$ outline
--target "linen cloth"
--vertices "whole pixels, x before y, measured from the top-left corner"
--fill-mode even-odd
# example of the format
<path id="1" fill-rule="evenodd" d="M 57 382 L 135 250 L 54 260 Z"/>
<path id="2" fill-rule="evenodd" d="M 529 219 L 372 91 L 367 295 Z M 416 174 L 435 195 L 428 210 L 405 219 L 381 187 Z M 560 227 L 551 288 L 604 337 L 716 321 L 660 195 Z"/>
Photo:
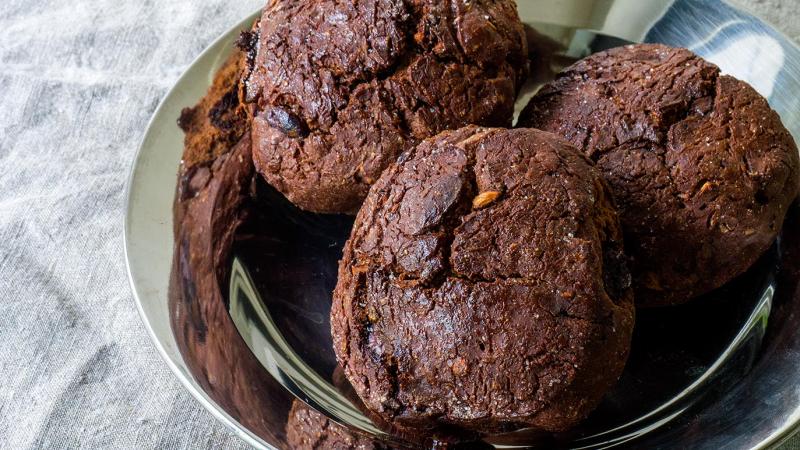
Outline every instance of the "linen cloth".
<path id="1" fill-rule="evenodd" d="M 213 39 L 263 4 L 261 0 L 158 0 L 1 0 L 0 9 L 0 294 L 0 448 L 134 448 L 139 449 L 246 448 L 245 444 L 210 415 L 180 386 L 152 345 L 139 318 L 128 286 L 122 244 L 125 182 L 144 129 L 157 104 L 185 68 Z M 795 40 L 800 40 L 800 3 L 795 0 L 748 0 L 746 6 L 777 24 Z"/>

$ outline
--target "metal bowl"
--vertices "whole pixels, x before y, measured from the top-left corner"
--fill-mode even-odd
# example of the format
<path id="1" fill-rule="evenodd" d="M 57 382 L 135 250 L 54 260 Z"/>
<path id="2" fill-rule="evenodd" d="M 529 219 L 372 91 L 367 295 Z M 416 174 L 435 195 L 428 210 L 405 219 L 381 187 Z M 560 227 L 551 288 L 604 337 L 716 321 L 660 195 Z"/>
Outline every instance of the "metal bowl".
<path id="1" fill-rule="evenodd" d="M 190 392 L 219 419 L 256 447 L 285 448 L 286 415 L 293 400 L 299 398 L 346 426 L 380 438 L 390 438 L 383 429 L 368 418 L 335 379 L 327 316 L 339 252 L 349 230 L 351 219 L 302 213 L 261 183 L 257 211 L 269 211 L 269 215 L 253 214 L 251 222 L 261 235 L 251 233 L 237 242 L 226 276 L 211 287 L 195 284 L 179 245 L 173 243 L 172 208 L 183 135 L 174 122 L 182 108 L 201 98 L 236 37 L 256 19 L 258 12 L 242 21 L 202 53 L 159 106 L 144 138 L 128 184 L 128 208 L 125 225 L 125 246 L 131 284 L 143 319 L 162 356 Z M 487 437 L 489 443 L 502 448 L 541 447 L 598 448 L 611 446 L 729 448 L 763 448 L 777 445 L 791 435 L 800 422 L 800 300 L 800 206 L 792 207 L 779 240 L 748 273 L 703 299 L 678 308 L 640 312 L 631 359 L 618 386 L 591 417 L 577 429 L 561 435 L 544 435 L 523 431 Z M 800 134 L 800 50 L 779 33 L 756 18 L 722 2 L 692 0 L 645 2 L 639 0 L 518 0 L 520 16 L 531 28 L 540 59 L 520 104 L 569 60 L 628 42 L 658 42 L 689 49 L 720 66 L 726 72 L 750 83 L 768 100 L 797 140 Z"/>

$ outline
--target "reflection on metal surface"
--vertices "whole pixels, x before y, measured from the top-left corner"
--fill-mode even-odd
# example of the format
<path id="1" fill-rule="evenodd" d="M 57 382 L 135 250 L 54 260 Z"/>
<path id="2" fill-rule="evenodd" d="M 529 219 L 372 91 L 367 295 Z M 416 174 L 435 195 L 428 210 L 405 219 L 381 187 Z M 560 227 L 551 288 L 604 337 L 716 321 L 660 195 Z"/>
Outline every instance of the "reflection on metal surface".
<path id="1" fill-rule="evenodd" d="M 530 24 L 545 34 L 559 41 L 571 41 L 571 33 L 577 30 L 590 30 L 600 34 L 608 35 L 634 42 L 641 42 L 652 27 L 669 9 L 675 1 L 669 0 L 526 0 L 517 2 L 520 15 L 526 23 Z"/>
<path id="2" fill-rule="evenodd" d="M 772 96 L 776 89 L 777 77 L 785 62 L 785 54 L 781 46 L 774 38 L 764 35 L 759 36 L 744 36 L 728 41 L 726 45 L 706 58 L 723 68 L 726 72 L 739 74 L 740 77 L 751 80 L 750 84 L 760 93 L 766 97 Z"/>
<path id="3" fill-rule="evenodd" d="M 748 362 L 744 367 L 749 368 L 758 352 L 768 324 L 775 288 L 774 281 L 770 275 L 770 280 L 763 292 L 755 308 L 743 327 L 725 350 L 707 371 L 700 376 L 689 386 L 667 402 L 651 412 L 647 414 L 621 426 L 593 436 L 576 440 L 576 448 L 585 449 L 609 446 L 627 442 L 667 424 L 684 412 L 693 404 L 700 400 L 704 390 L 711 388 L 713 384 L 724 372 L 734 358 L 743 356 Z M 604 441 L 584 445 L 584 441 L 608 438 Z"/>
<path id="4" fill-rule="evenodd" d="M 775 290 L 775 268 L 780 256 L 776 245 L 743 277 L 698 301 L 675 308 L 640 311 L 631 354 L 625 374 L 594 415 L 577 428 L 559 436 L 543 435 L 530 429 L 486 437 L 485 441 L 500 448 L 550 447 L 556 444 L 582 448 L 598 448 L 619 445 L 655 431 L 668 424 L 691 416 L 691 412 L 712 399 L 711 391 L 729 388 L 752 367 L 764 336 Z M 268 213 L 254 214 L 247 232 L 234 249 L 229 300 L 231 317 L 249 347 L 271 375 L 296 396 L 337 422 L 371 434 L 376 437 L 383 436 L 335 381 L 329 363 L 334 358 L 331 341 L 313 337 L 320 334 L 320 324 L 307 318 L 312 315 L 329 313 L 335 269 L 345 237 L 349 234 L 351 221 L 301 211 L 264 183 L 259 181 L 254 210 Z"/>
<path id="5" fill-rule="evenodd" d="M 378 436 L 383 436 L 384 432 L 379 429 L 333 386 L 319 375 L 301 359 L 289 344 L 282 334 L 256 289 L 252 280 L 246 269 L 236 257 L 232 265 L 229 301 L 229 312 L 240 334 L 252 352 L 273 377 L 296 396 L 314 408 L 337 420 Z"/>

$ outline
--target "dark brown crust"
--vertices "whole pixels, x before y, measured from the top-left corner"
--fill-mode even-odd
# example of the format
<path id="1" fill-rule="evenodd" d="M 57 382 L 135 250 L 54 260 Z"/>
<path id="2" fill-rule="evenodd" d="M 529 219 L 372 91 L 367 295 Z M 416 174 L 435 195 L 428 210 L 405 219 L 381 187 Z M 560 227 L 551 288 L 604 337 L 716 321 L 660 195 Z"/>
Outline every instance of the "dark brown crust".
<path id="1" fill-rule="evenodd" d="M 744 82 L 719 74 L 719 69 L 686 50 L 649 44 L 622 47 L 593 55 L 564 70 L 557 79 L 542 89 L 523 112 L 519 125 L 552 131 L 565 137 L 595 161 L 612 188 L 620 210 L 627 250 L 633 260 L 632 266 L 637 305 L 646 306 L 678 304 L 716 288 L 745 271 L 770 245 L 780 229 L 787 208 L 799 190 L 798 152 L 795 143 L 765 99 Z"/>
<path id="2" fill-rule="evenodd" d="M 258 104 L 253 133 L 255 165 L 266 180 L 301 208 L 322 213 L 356 213 L 371 184 L 400 153 L 439 131 L 472 123 L 497 126 L 510 126 L 516 94 L 527 71 L 527 41 L 513 0 L 348 0 L 344 1 L 324 0 L 307 3 L 284 0 L 271 0 L 265 8 L 255 69 L 248 80 L 248 99 Z"/>
<path id="3" fill-rule="evenodd" d="M 241 78 L 247 67 L 246 53 L 235 49 L 214 76 L 212 83 L 205 95 L 195 106 L 183 108 L 177 124 L 184 132 L 184 148 L 178 173 L 178 182 L 175 195 L 173 228 L 176 235 L 182 223 L 187 203 L 211 181 L 211 166 L 218 157 L 227 153 L 244 137 L 249 134 L 251 123 L 251 108 L 242 101 L 243 93 Z"/>
<path id="4" fill-rule="evenodd" d="M 563 431 L 586 417 L 621 373 L 629 348 L 634 315 L 618 220 L 605 183 L 583 155 L 557 136 L 535 130 L 506 130 L 470 127 L 429 138 L 386 170 L 369 194 L 359 214 L 341 260 L 331 319 L 336 354 L 356 392 L 369 408 L 400 425 L 425 428 L 444 423 L 478 431 L 500 430 L 525 425 L 549 431 Z"/>
<path id="5" fill-rule="evenodd" d="M 385 450 L 391 448 L 383 444 L 351 432 L 345 428 L 331 421 L 326 417 L 295 399 L 289 414 L 286 430 L 288 449 L 293 450 Z"/>
<path id="6" fill-rule="evenodd" d="M 229 151 L 244 135 L 249 128 L 247 110 L 244 103 L 240 100 L 240 81 L 246 62 L 245 54 L 237 49 L 226 61 L 215 76 L 211 86 L 205 96 L 193 107 L 184 108 L 178 120 L 178 124 L 184 132 L 184 151 L 182 159 L 182 171 L 192 170 L 194 167 L 208 164 L 218 156 Z"/>

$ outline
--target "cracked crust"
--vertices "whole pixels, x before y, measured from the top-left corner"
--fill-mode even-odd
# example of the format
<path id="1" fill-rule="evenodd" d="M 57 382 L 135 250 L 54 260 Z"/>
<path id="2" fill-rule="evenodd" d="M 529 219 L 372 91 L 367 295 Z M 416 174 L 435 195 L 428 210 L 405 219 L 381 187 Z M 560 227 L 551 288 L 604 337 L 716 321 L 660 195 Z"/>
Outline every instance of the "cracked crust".
<path id="1" fill-rule="evenodd" d="M 301 2 L 275 0 L 269 1 L 262 19 L 255 68 L 247 82 L 248 100 L 257 104 L 253 128 L 254 162 L 265 179 L 300 208 L 321 213 L 355 213 L 379 174 L 404 151 L 440 131 L 472 123 L 495 126 L 510 126 L 515 98 L 527 72 L 527 41 L 513 0 L 361 0 Z"/>
<path id="2" fill-rule="evenodd" d="M 184 132 L 184 150 L 181 162 L 181 170 L 185 172 L 200 166 L 206 166 L 219 156 L 229 151 L 249 130 L 249 112 L 240 95 L 240 78 L 246 69 L 246 54 L 238 50 L 234 51 L 214 76 L 212 84 L 205 95 L 195 106 L 183 108 L 177 124 Z"/>
<path id="3" fill-rule="evenodd" d="M 392 448 L 387 445 L 357 434 L 333 422 L 323 415 L 307 406 L 299 400 L 294 400 L 288 418 L 286 429 L 287 442 L 289 450 L 325 450 L 329 449 L 344 450 L 388 450 Z"/>
<path id="4" fill-rule="evenodd" d="M 339 267 L 339 279 L 334 295 L 331 321 L 336 355 L 353 387 L 368 407 L 398 425 L 424 428 L 447 424 L 477 431 L 494 431 L 528 426 L 550 431 L 566 430 L 587 416 L 620 374 L 627 358 L 634 319 L 630 280 L 624 260 L 620 228 L 607 187 L 585 157 L 558 136 L 536 130 L 501 130 L 471 126 L 426 140 L 387 169 L 371 191 L 358 215 Z"/>
<path id="5" fill-rule="evenodd" d="M 521 116 L 520 126 L 539 128 L 563 136 L 594 160 L 612 189 L 620 211 L 627 252 L 631 256 L 637 305 L 648 306 L 678 304 L 719 287 L 745 271 L 770 246 L 781 227 L 786 210 L 798 192 L 798 150 L 793 140 L 765 99 L 746 83 L 720 74 L 718 68 L 688 51 L 655 44 L 625 46 L 593 55 L 566 69 L 534 97 Z"/>
<path id="6" fill-rule="evenodd" d="M 174 231 L 176 235 L 181 227 L 189 201 L 195 197 L 206 188 L 224 160 L 224 156 L 232 151 L 237 144 L 244 140 L 249 144 L 251 115 L 250 109 L 242 100 L 243 95 L 241 81 L 242 74 L 247 71 L 247 54 L 235 49 L 214 76 L 211 85 L 201 100 L 195 106 L 183 108 L 178 119 L 178 125 L 184 132 L 184 148 L 178 173 L 178 182 L 174 202 Z"/>

